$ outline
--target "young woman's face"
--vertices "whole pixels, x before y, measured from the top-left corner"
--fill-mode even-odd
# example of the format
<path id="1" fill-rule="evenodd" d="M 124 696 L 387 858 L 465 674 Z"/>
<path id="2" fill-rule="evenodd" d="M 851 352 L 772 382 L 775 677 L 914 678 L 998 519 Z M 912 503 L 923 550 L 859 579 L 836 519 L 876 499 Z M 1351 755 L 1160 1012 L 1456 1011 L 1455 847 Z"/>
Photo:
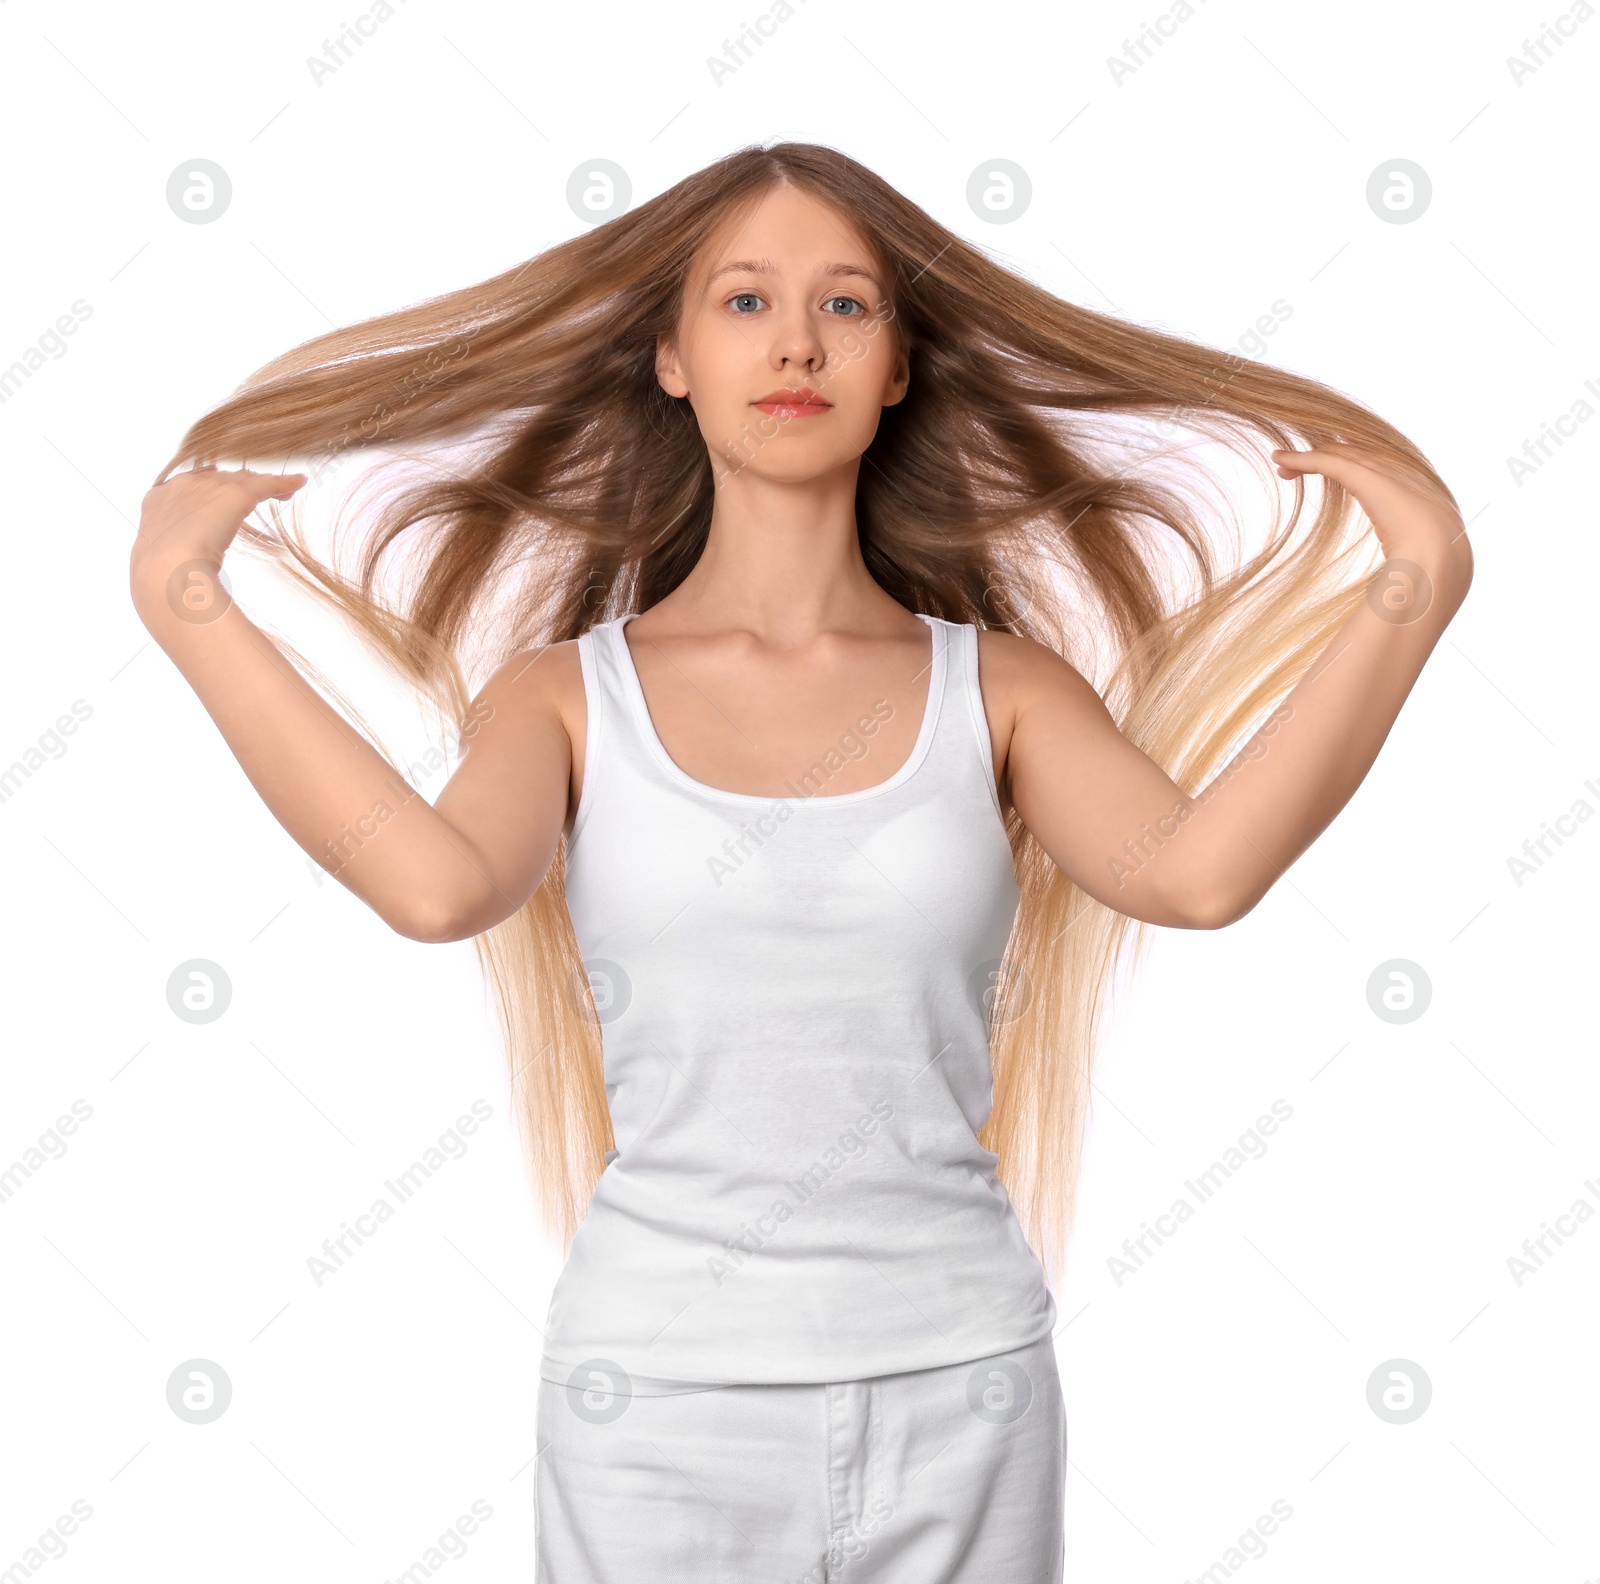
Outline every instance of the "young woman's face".
<path id="1" fill-rule="evenodd" d="M 903 399 L 909 382 L 909 363 L 896 345 L 881 264 L 858 230 L 832 207 L 791 186 L 770 189 L 747 219 L 733 221 L 709 240 L 690 271 L 676 345 L 663 337 L 658 350 L 657 374 L 668 393 L 688 399 L 716 464 L 719 485 L 742 470 L 793 483 L 817 477 L 858 459 L 875 435 L 882 409 Z"/>

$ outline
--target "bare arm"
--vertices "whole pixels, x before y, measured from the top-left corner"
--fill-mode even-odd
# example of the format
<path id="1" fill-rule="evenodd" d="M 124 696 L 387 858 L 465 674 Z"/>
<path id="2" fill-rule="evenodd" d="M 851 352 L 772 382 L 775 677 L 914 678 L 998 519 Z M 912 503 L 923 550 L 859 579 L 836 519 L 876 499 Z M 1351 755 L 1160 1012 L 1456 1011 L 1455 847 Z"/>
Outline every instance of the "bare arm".
<path id="1" fill-rule="evenodd" d="M 1246 914 L 1340 811 L 1369 771 L 1420 671 L 1471 584 L 1472 560 L 1459 514 L 1421 481 L 1378 470 L 1361 450 L 1340 445 L 1303 453 L 1273 453 L 1282 477 L 1309 470 L 1328 474 L 1351 491 L 1368 514 L 1386 553 L 1389 597 L 1357 606 L 1311 669 L 1228 766 L 1196 797 L 1187 796 L 1154 761 L 1122 737 L 1094 690 L 1074 669 L 1047 650 L 1019 665 L 1018 702 L 1007 759 L 1008 786 L 1019 816 L 1055 861 L 1087 894 L 1133 918 L 1178 927 L 1219 928 Z"/>
<path id="2" fill-rule="evenodd" d="M 567 813 L 572 746 L 545 679 L 559 668 L 521 655 L 480 692 L 460 730 L 467 754 L 433 807 L 312 687 L 279 648 L 234 605 L 214 579 L 227 545 L 260 501 L 293 495 L 304 475 L 277 476 L 204 468 L 178 475 L 148 492 L 130 563 L 130 592 L 142 622 L 190 683 L 268 808 L 298 844 L 399 933 L 421 941 L 457 940 L 514 913 L 543 879 Z"/>

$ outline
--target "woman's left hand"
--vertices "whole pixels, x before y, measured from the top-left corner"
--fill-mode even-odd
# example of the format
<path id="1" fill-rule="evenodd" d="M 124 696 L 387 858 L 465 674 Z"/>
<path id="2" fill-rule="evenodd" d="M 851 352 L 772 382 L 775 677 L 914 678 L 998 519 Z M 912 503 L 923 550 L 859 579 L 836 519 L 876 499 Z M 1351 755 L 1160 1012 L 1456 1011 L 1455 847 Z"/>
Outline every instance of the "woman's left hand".
<path id="1" fill-rule="evenodd" d="M 1472 558 L 1464 523 L 1454 498 L 1432 479 L 1359 446 L 1338 442 L 1306 451 L 1276 450 L 1269 453 L 1280 477 L 1289 478 L 1313 472 L 1334 480 L 1354 497 L 1367 516 L 1387 559 L 1413 561 L 1425 568 L 1436 583 L 1442 580 L 1454 585 L 1460 597 L 1471 582 Z"/>

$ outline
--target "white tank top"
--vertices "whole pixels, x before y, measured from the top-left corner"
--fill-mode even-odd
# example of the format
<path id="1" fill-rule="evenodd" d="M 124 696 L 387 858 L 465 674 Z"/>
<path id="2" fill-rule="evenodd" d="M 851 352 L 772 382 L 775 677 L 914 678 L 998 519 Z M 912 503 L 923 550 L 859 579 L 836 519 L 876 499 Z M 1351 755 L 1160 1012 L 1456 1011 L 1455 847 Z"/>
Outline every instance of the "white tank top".
<path id="1" fill-rule="evenodd" d="M 776 797 L 723 791 L 695 781 L 672 761 L 655 731 L 625 638 L 624 614 L 578 638 L 589 720 L 582 792 L 568 849 L 567 900 L 598 1013 L 615 1144 L 551 1297 L 541 1374 L 566 1384 L 581 1366 L 625 1374 L 636 1393 L 676 1389 L 684 1383 L 838 1382 L 977 1359 L 1023 1346 L 1053 1331 L 1056 1308 L 988 1151 L 974 1137 L 992 1108 L 987 1008 L 1020 897 L 994 783 L 977 667 L 977 628 L 924 615 L 932 641 L 931 678 L 922 726 L 908 761 L 876 786 L 830 795 L 828 784 L 849 759 L 869 756 L 888 704 L 868 699 L 832 749 Z"/>

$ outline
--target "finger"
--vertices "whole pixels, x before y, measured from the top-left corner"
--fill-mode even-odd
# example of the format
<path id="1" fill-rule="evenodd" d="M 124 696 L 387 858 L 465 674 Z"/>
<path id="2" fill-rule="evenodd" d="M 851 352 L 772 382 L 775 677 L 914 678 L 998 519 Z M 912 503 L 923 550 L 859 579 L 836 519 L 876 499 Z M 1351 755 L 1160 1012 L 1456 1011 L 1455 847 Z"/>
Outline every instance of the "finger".
<path id="1" fill-rule="evenodd" d="M 1270 453 L 1273 457 L 1303 460 L 1315 458 L 1321 461 L 1367 468 L 1376 472 L 1391 471 L 1400 464 L 1388 454 L 1376 451 L 1365 445 L 1333 440 L 1304 450 L 1279 449 Z"/>
<path id="2" fill-rule="evenodd" d="M 197 463 L 191 468 L 168 475 L 172 478 L 182 477 L 186 474 L 203 474 L 224 482 L 245 482 L 254 483 L 262 481 L 281 482 L 294 479 L 303 481 L 309 476 L 303 472 L 289 473 L 270 473 L 243 468 L 233 469 L 219 469 L 215 463 Z"/>
<path id="3" fill-rule="evenodd" d="M 1296 473 L 1313 472 L 1325 475 L 1346 484 L 1364 474 L 1370 479 L 1387 479 L 1398 482 L 1397 475 L 1349 451 L 1335 451 L 1324 448 L 1314 448 L 1304 451 L 1276 450 L 1270 454 L 1281 476 L 1289 477 Z"/>
<path id="4" fill-rule="evenodd" d="M 1337 467 L 1360 466 L 1367 465 L 1353 454 L 1341 450 L 1337 451 L 1330 448 L 1313 447 L 1305 450 L 1278 449 L 1271 453 L 1273 459 L 1288 464 L 1319 469 L 1325 465 Z"/>
<path id="5" fill-rule="evenodd" d="M 1354 493 L 1381 491 L 1387 487 L 1437 500 L 1441 499 L 1437 484 L 1428 476 L 1405 464 L 1342 445 L 1339 451 L 1319 447 L 1305 452 L 1278 451 L 1273 453 L 1280 477 L 1293 478 L 1304 472 L 1314 472 L 1328 477 Z"/>
<path id="6" fill-rule="evenodd" d="M 257 480 L 266 479 L 281 479 L 289 477 L 304 477 L 304 474 L 294 473 L 270 472 L 241 467 L 236 469 L 219 470 L 218 476 L 225 479 Z"/>
<path id="7" fill-rule="evenodd" d="M 217 475 L 220 482 L 215 486 L 189 492 L 184 499 L 184 509 L 172 521 L 172 526 L 178 526 L 198 514 L 215 509 L 216 489 L 228 490 L 235 510 L 242 521 L 262 501 L 269 498 L 288 500 L 304 485 L 307 476 L 303 474 L 283 475 L 256 474 L 241 470 L 218 470 Z"/>
<path id="8" fill-rule="evenodd" d="M 242 469 L 226 471 L 218 475 L 240 491 L 255 496 L 262 496 L 280 491 L 292 492 L 300 488 L 308 479 L 305 473 L 283 474 L 271 474 Z"/>
<path id="9" fill-rule="evenodd" d="M 304 473 L 267 473 L 240 469 L 233 476 L 254 485 L 265 483 L 280 485 L 293 481 L 303 481 L 309 476 Z"/>

